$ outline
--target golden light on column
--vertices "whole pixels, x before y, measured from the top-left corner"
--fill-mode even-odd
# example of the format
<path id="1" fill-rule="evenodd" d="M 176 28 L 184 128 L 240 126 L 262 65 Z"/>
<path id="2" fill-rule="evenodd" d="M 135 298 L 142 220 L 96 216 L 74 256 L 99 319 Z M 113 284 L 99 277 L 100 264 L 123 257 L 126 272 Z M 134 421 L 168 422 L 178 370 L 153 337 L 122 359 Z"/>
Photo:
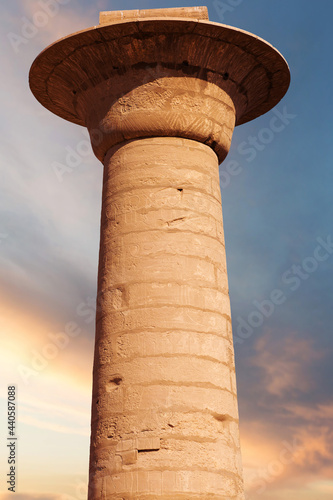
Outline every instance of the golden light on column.
<path id="1" fill-rule="evenodd" d="M 88 128 L 94 152 L 104 165 L 104 171 L 93 390 L 89 499 L 240 499 L 244 498 L 239 443 L 236 386 L 218 167 L 229 151 L 234 126 L 253 119 L 272 108 L 283 96 L 289 86 L 289 69 L 282 56 L 269 44 L 249 33 L 209 21 L 206 7 L 103 12 L 100 17 L 100 25 L 69 36 L 50 46 L 38 56 L 30 70 L 31 91 L 44 106 L 61 117 Z"/>

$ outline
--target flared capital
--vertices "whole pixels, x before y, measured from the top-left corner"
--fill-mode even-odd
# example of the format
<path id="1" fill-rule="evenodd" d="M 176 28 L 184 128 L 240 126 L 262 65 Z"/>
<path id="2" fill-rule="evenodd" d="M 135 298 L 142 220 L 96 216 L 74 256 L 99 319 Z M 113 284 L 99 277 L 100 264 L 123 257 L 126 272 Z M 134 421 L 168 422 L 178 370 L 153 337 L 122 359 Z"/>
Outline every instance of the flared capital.
<path id="1" fill-rule="evenodd" d="M 30 70 L 30 87 L 37 99 L 47 108 L 63 118 L 94 130 L 94 134 L 100 132 L 103 136 L 99 145 L 92 143 L 96 154 L 102 161 L 106 152 L 105 148 L 128 139 L 153 136 L 177 136 L 193 139 L 211 145 L 221 162 L 227 153 L 230 143 L 230 128 L 253 119 L 274 107 L 284 95 L 289 85 L 290 76 L 288 66 L 281 54 L 265 41 L 243 30 L 207 21 L 204 8 L 192 8 L 186 14 L 186 9 L 162 9 L 101 14 L 101 24 L 61 39 L 43 51 L 35 60 Z"/>

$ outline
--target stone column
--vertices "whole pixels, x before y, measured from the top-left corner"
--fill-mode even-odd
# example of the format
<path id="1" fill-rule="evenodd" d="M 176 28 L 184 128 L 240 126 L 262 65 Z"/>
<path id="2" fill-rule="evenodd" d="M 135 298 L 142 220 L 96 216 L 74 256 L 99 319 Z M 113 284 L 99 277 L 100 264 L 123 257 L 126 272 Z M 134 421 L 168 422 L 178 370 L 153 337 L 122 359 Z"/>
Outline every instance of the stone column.
<path id="1" fill-rule="evenodd" d="M 95 154 L 104 164 L 103 196 L 93 386 L 89 500 L 129 499 L 243 499 L 235 373 L 218 169 L 229 149 L 234 127 L 270 109 L 283 95 L 289 84 L 289 71 L 282 57 L 269 45 L 250 34 L 209 22 L 204 8 L 102 13 L 100 26 L 74 35 L 51 46 L 36 59 L 31 71 L 31 88 L 42 104 L 66 119 L 88 126 Z"/>
<path id="2" fill-rule="evenodd" d="M 103 498 L 104 491 L 113 499 L 119 495 L 149 495 L 154 498 L 201 498 L 205 495 L 215 498 L 233 498 L 242 491 L 235 374 L 221 209 L 217 156 L 209 147 L 197 141 L 172 137 L 158 137 L 128 141 L 110 149 L 105 159 L 99 278 L 99 309 L 97 317 L 92 413 L 91 470 L 93 489 L 90 494 L 91 499 Z"/>

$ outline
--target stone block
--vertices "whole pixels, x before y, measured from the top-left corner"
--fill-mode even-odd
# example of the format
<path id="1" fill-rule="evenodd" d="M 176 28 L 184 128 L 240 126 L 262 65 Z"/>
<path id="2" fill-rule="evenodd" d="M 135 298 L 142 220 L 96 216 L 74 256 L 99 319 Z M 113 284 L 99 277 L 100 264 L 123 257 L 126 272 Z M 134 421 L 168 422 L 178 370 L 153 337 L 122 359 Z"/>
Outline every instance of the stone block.
<path id="1" fill-rule="evenodd" d="M 188 7 L 170 8 L 152 9 L 111 11 L 100 12 L 99 21 L 100 25 L 114 23 L 118 23 L 122 21 L 127 21 L 145 18 L 156 17 L 160 18 L 169 17 L 183 18 L 202 19 L 209 20 L 207 7 L 203 7 Z"/>

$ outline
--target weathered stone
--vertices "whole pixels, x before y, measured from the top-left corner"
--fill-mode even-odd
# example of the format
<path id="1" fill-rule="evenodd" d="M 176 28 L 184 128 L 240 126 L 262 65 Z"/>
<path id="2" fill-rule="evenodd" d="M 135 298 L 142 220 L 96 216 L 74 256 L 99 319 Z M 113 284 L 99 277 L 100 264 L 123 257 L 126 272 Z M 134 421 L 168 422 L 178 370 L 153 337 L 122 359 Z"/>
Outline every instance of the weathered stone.
<path id="1" fill-rule="evenodd" d="M 100 24 L 118 23 L 124 21 L 143 18 L 143 19 L 150 18 L 176 17 L 177 18 L 187 18 L 202 19 L 209 20 L 207 7 L 188 7 L 186 8 L 171 8 L 153 9 L 139 10 L 109 11 L 101 12 L 99 19 Z"/>

